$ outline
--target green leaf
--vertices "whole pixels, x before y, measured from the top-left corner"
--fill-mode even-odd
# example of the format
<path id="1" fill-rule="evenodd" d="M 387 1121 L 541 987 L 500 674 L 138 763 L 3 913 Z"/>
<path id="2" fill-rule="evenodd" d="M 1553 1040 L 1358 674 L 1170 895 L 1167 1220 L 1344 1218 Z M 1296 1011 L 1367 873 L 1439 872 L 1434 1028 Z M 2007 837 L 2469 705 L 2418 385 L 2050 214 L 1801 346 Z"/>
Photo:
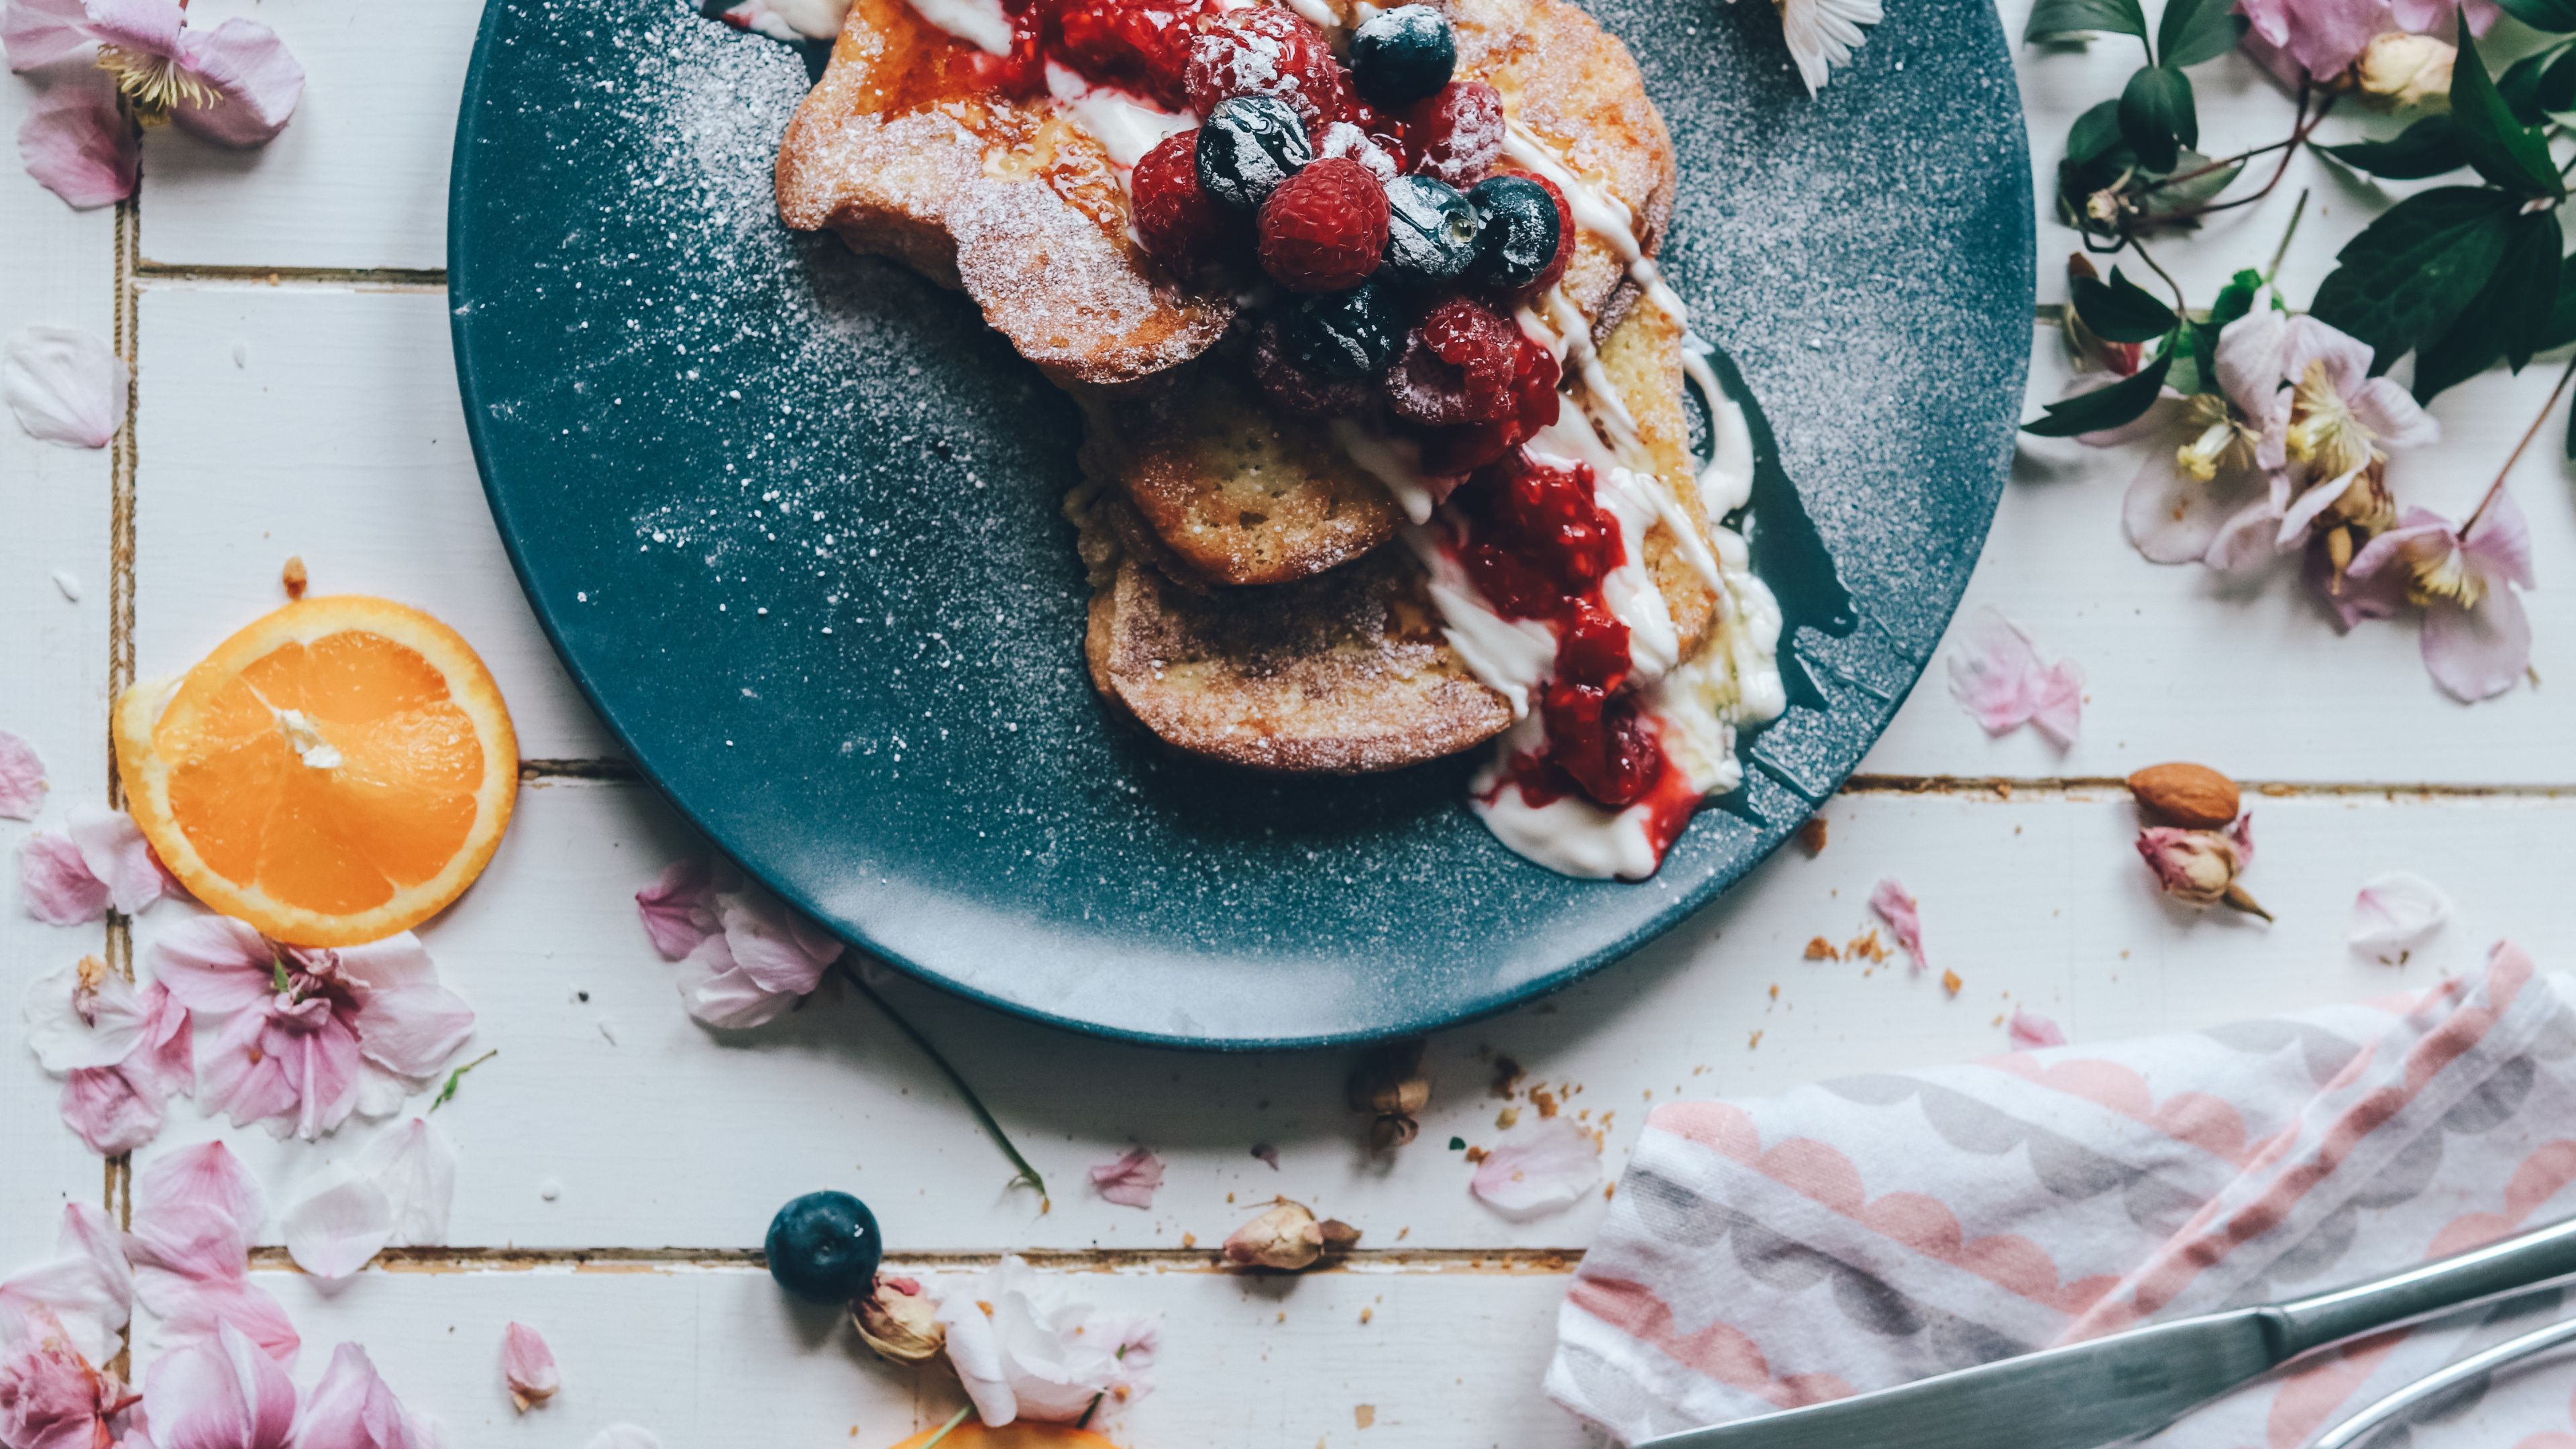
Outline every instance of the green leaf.
<path id="1" fill-rule="evenodd" d="M 2040 0 L 2031 13 L 2023 38 L 2026 44 L 2076 39 L 2099 33 L 2127 34 L 2145 43 L 2150 32 L 2139 0 Z"/>
<path id="2" fill-rule="evenodd" d="M 2162 65 L 2176 70 L 2217 58 L 2235 49 L 2250 22 L 2246 17 L 2232 13 L 2231 0 L 2170 0 L 2159 24 L 2156 48 Z"/>
<path id="3" fill-rule="evenodd" d="M 2545 133 L 2518 120 L 2497 89 L 2478 54 L 2474 38 L 2464 30 L 2459 35 L 2450 93 L 2453 128 L 2463 154 L 2479 173 L 2498 186 L 2524 197 L 2563 198 L 2567 193 L 2551 158 Z"/>
<path id="4" fill-rule="evenodd" d="M 2517 117 L 2526 124 L 2538 125 L 2549 112 L 2576 108 L 2576 50 L 2569 47 L 2576 42 L 2562 42 L 2517 61 L 2496 78 L 2497 89 Z"/>
<path id="5" fill-rule="evenodd" d="M 2536 346 L 2535 351 L 2549 351 L 2576 341 L 2576 270 L 2561 265 L 2559 289 L 2549 323 Z"/>
<path id="6" fill-rule="evenodd" d="M 2452 325 L 2439 338 L 2422 346 L 2417 355 L 2414 390 L 2418 401 L 2428 401 L 2445 389 L 2476 374 L 2502 356 L 2518 372 L 2545 336 L 2556 304 L 2563 239 L 2555 214 L 2517 216 L 2511 222 L 2503 254 L 2484 285 Z"/>
<path id="7" fill-rule="evenodd" d="M 2452 171 L 2469 164 L 2460 144 L 2452 115 L 2439 113 L 2416 121 L 2392 141 L 2370 141 L 2318 148 L 2349 166 L 2383 179 L 2406 180 L 2426 178 Z"/>
<path id="8" fill-rule="evenodd" d="M 2174 359 L 2174 348 L 2169 344 L 2160 357 L 2137 373 L 2115 384 L 2046 406 L 2043 418 L 2024 425 L 2022 431 L 2042 437 L 2065 437 L 2119 427 L 2143 415 L 2156 400 Z"/>
<path id="9" fill-rule="evenodd" d="M 2071 164 L 2086 165 L 2104 158 L 2123 143 L 2118 116 L 2118 101 L 2106 100 L 2090 108 L 2077 118 L 2070 129 L 2066 158 Z"/>
<path id="10" fill-rule="evenodd" d="M 2216 391 L 2215 351 L 2226 326 L 2248 314 L 2263 285 L 2260 274 L 2250 269 L 2238 271 L 2216 296 L 2207 319 L 2191 323 L 2192 360 L 2195 364 L 2195 386 L 2185 389 L 2178 381 L 2175 385 L 2178 391 Z"/>
<path id="11" fill-rule="evenodd" d="M 2164 336 L 2177 325 L 2176 315 L 2154 296 L 2127 279 L 2115 265 L 2107 283 L 2095 277 L 2077 277 L 2072 280 L 2071 291 L 2076 311 L 2087 327 L 2106 341 L 2117 343 L 2142 343 Z"/>
<path id="12" fill-rule="evenodd" d="M 2378 218 L 2337 255 L 2338 266 L 2317 289 L 2310 309 L 2316 318 L 2373 346 L 2380 371 L 2420 344 L 2443 334 L 2481 289 L 2504 250 L 2508 232 L 2521 203 L 2515 197 L 2487 188 L 2443 187 L 2404 199 Z"/>
<path id="13" fill-rule="evenodd" d="M 2501 0 L 2504 10 L 2534 29 L 2552 33 L 2576 32 L 2576 4 L 2568 0 Z"/>
<path id="14" fill-rule="evenodd" d="M 2197 145 L 2197 122 L 2191 83 L 2181 72 L 2158 66 L 2146 66 L 2133 75 L 2118 103 L 2118 116 L 2121 133 L 2147 170 L 2167 174 L 2176 168 L 2182 146 Z"/>

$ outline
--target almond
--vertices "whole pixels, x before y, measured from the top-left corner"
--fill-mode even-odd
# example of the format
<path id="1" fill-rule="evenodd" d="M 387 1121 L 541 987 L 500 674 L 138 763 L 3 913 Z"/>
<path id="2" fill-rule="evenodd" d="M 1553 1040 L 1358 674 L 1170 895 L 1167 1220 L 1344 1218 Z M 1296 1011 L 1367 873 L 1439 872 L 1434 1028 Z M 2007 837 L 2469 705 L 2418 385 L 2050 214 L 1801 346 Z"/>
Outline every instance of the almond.
<path id="1" fill-rule="evenodd" d="M 2150 766 L 2131 775 L 2127 782 L 2142 812 L 2153 822 L 2187 828 L 2220 829 L 2234 822 L 2240 811 L 2240 794 L 2235 782 L 2203 765 L 2176 762 Z"/>

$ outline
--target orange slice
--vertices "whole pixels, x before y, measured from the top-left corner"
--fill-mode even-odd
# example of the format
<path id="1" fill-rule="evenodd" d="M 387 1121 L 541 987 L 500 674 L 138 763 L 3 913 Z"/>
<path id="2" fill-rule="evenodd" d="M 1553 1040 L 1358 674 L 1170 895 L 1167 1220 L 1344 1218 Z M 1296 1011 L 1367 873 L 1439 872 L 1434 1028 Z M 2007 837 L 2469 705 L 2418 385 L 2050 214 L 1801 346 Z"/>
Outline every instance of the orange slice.
<path id="1" fill-rule="evenodd" d="M 131 814 L 166 866 L 203 902 L 285 943 L 312 946 L 353 946 L 391 936 L 432 916 L 462 893 L 487 864 L 510 819 L 517 782 L 517 742 L 504 702 L 488 670 L 461 636 L 426 613 L 376 597 L 327 595 L 291 603 L 243 628 L 181 678 L 138 683 L 119 700 L 113 724 L 117 759 Z"/>
<path id="2" fill-rule="evenodd" d="M 999 1428 L 988 1428 L 971 1416 L 938 1439 L 936 1449 L 1028 1449 L 1118 1449 L 1111 1441 L 1096 1433 L 1066 1425 L 1018 1420 Z M 917 1449 L 941 1433 L 935 1427 L 914 1435 L 892 1449 Z"/>

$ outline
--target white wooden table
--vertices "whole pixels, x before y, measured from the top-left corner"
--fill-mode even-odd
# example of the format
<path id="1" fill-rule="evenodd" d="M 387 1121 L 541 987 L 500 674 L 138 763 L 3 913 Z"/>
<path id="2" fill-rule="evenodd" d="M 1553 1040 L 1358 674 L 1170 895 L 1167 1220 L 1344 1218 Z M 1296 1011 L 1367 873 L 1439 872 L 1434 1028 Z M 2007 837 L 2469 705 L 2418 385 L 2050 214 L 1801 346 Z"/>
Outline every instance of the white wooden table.
<path id="1" fill-rule="evenodd" d="M 253 12 L 279 29 L 311 73 L 303 108 L 276 144 L 245 157 L 153 132 L 135 205 L 77 214 L 0 165 L 0 330 L 64 323 L 116 338 L 140 378 L 131 437 L 100 453 L 63 451 L 0 429 L 0 725 L 32 739 L 52 768 L 50 814 L 106 795 L 105 707 L 127 677 L 179 669 L 278 599 L 281 561 L 300 553 L 318 590 L 377 592 L 426 607 L 464 631 L 499 675 L 532 762 L 514 829 L 482 883 L 422 935 L 498 1052 L 439 1117 L 463 1153 L 451 1249 L 414 1251 L 325 1289 L 268 1252 L 261 1268 L 305 1335 L 308 1381 L 341 1338 L 363 1341 L 397 1391 L 467 1443 L 580 1444 L 609 1421 L 639 1421 L 672 1443 L 890 1444 L 953 1407 L 953 1380 L 886 1368 L 828 1313 L 787 1303 L 752 1256 L 772 1210 L 798 1191 L 842 1185 L 871 1201 L 904 1267 L 950 1273 L 1017 1249 L 1101 1306 L 1164 1316 L 1160 1387 L 1118 1430 L 1138 1446 L 1568 1444 L 1587 1435 L 1538 1393 L 1558 1300 L 1602 1204 L 1516 1225 L 1474 1201 L 1451 1137 L 1496 1138 L 1489 1055 L 1507 1054 L 1608 1126 L 1613 1172 L 1651 1103 L 1994 1052 L 2015 1003 L 2055 1016 L 2078 1041 L 2202 1024 L 2434 980 L 2510 934 L 2550 965 L 2576 959 L 2576 916 L 2564 909 L 2576 732 L 2576 505 L 2554 448 L 2535 448 L 2515 478 L 2536 534 L 2537 687 L 2463 709 L 2425 679 L 2410 623 L 2337 639 L 2285 572 L 2252 589 L 2142 562 L 2121 538 L 2117 503 L 2136 459 L 2045 442 L 2024 449 L 1966 604 L 1999 606 L 2089 671 L 2084 739 L 2062 755 L 2028 732 L 1990 741 L 1948 697 L 1939 664 L 1840 798 L 1820 857 L 1793 847 L 1664 940 L 1559 997 L 1435 1038 L 1422 1139 L 1388 1165 L 1368 1159 L 1342 1095 L 1347 1053 L 1219 1059 L 1063 1037 L 896 980 L 888 992 L 948 1052 L 1055 1186 L 1042 1216 L 936 1073 L 859 1000 L 833 996 L 741 1042 L 690 1023 L 634 918 L 631 892 L 696 842 L 647 786 L 559 767 L 613 753 L 522 603 L 478 487 L 454 387 L 441 271 L 449 145 L 479 8 L 463 0 L 195 0 L 195 21 Z M 2279 925 L 2169 908 L 2129 850 L 2134 819 L 2117 777 L 2167 758 L 2199 759 L 2257 784 L 2262 856 L 2248 879 Z M 53 1083 L 15 1049 L 0 1053 L 0 1271 L 47 1249 L 61 1207 L 120 1185 L 56 1120 Z M 2298 186 L 2316 189 L 2283 284 L 2302 303 L 2379 200 L 2304 155 L 2279 195 L 2160 255 L 2203 303 L 2221 275 L 2269 257 Z M 2458 516 L 2498 468 L 2555 374 L 2548 359 L 2520 378 L 2481 377 L 2435 406 L 2449 441 L 2394 463 L 2400 493 Z M 1364 1228 L 1364 1245 L 1340 1270 L 1258 1282 L 1211 1269 L 1209 1246 L 1279 1191 Z M 2403 866 L 2447 886 L 2459 915 L 2402 970 L 2358 959 L 2341 944 L 2352 892 L 2368 875 Z M 1802 957 L 1807 940 L 1859 931 L 1871 883 L 1893 873 L 1921 896 L 1932 954 L 1967 982 L 1955 1001 L 1929 976 Z M 2043 178 L 2075 112 L 2115 90 L 2134 58 L 2109 45 L 2019 61 Z M 369 1136 L 356 1124 L 314 1148 L 229 1129 L 180 1103 L 154 1152 L 220 1135 L 261 1173 L 272 1199 Z M 12 868 L 0 920 L 0 1002 L 80 953 L 129 949 L 122 931 L 49 929 L 22 913 Z M 2200 71 L 2205 150 L 2276 140 L 2287 103 L 2235 58 Z M 501 1324 L 516 1317 L 550 1335 L 568 1388 L 551 1407 L 514 1416 L 498 1379 Z M 2073 236 L 2047 219 L 2044 179 L 2034 391 L 2050 397 L 2065 374 L 2051 314 Z M 1149 1213 L 1103 1203 L 1082 1172 L 1138 1141 L 1172 1164 Z M 131 926 L 136 953 L 190 908 L 160 905 Z M 14 132 L 32 92 L 0 79 L 0 130 Z"/>

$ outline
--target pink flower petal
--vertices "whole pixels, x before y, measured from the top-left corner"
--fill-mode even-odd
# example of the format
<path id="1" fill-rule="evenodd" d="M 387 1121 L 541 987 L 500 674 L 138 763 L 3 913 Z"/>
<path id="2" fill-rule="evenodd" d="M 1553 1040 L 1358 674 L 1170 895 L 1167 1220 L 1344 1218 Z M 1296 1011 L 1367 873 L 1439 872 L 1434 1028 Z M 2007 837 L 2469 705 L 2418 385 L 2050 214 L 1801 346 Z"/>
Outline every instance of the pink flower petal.
<path id="1" fill-rule="evenodd" d="M 2279 555 L 2278 526 L 2288 503 L 2287 483 L 2276 473 L 2267 479 L 2268 492 L 2247 504 L 2221 524 L 2203 559 L 2210 567 L 2226 573 L 2235 573 L 2261 564 Z"/>
<path id="2" fill-rule="evenodd" d="M 845 948 L 769 892 L 756 886 L 747 886 L 740 892 L 720 897 L 718 909 L 726 944 L 735 966 L 765 991 L 798 996 L 811 992 L 829 966 Z"/>
<path id="3" fill-rule="evenodd" d="M 2228 399 L 2249 419 L 2262 420 L 2269 412 L 2286 373 L 2287 319 L 2263 296 L 2257 296 L 2254 309 L 2222 329 L 2214 358 L 2216 378 Z"/>
<path id="4" fill-rule="evenodd" d="M 2061 1028 L 2051 1019 L 2016 1007 L 2008 1023 L 2009 1040 L 2014 1049 L 2023 1051 L 2067 1045 L 2067 1039 Z"/>
<path id="5" fill-rule="evenodd" d="M 359 1153 L 356 1169 L 383 1190 L 391 1210 L 391 1243 L 404 1246 L 432 1246 L 446 1242 L 455 1189 L 457 1156 L 451 1140 L 424 1116 L 414 1116 L 407 1122 L 375 1138 Z"/>
<path id="6" fill-rule="evenodd" d="M 90 873 L 78 849 L 68 838 L 39 832 L 22 841 L 20 861 L 22 894 L 28 914 L 40 921 L 59 927 L 102 921 L 108 904 L 109 888 Z"/>
<path id="7" fill-rule="evenodd" d="M 145 1019 L 145 1038 L 119 1067 L 140 1086 L 155 1088 L 164 1094 L 194 1095 L 193 1033 L 190 1012 L 175 1001 L 162 983 L 155 981 L 144 986 L 139 999 Z"/>
<path id="8" fill-rule="evenodd" d="M 2472 609 L 2441 601 L 2426 608 L 2420 639 L 2420 653 L 2429 674 L 2448 693 L 2466 704 L 2505 694 L 2527 675 L 2532 647 L 2532 631 L 2520 594 L 2499 585 L 2491 589 Z"/>
<path id="9" fill-rule="evenodd" d="M 151 1020 L 141 994 L 121 976 L 93 957 L 67 964 L 30 983 L 21 1008 L 28 1025 L 26 1042 L 46 1071 L 59 1074 L 80 1068 L 115 1067 L 144 1043 Z"/>
<path id="10" fill-rule="evenodd" d="M 159 1319 L 157 1342 L 165 1346 L 184 1346 L 212 1341 L 221 1329 L 229 1328 L 249 1338 L 264 1354 L 282 1365 L 292 1366 L 300 1351 L 300 1337 L 277 1299 L 245 1277 L 202 1280 L 168 1279 L 155 1288 L 143 1288 L 144 1277 L 138 1273 L 138 1291 Z"/>
<path id="11" fill-rule="evenodd" d="M 0 730 L 0 817 L 31 821 L 40 812 L 48 786 L 42 761 L 27 740 L 5 730 Z"/>
<path id="12" fill-rule="evenodd" d="M 2080 723 L 2082 675 L 2080 667 L 2066 661 L 2043 668 L 2028 629 L 1989 606 L 1981 609 L 1966 627 L 1948 662 L 1952 695 L 1991 734 L 2002 734 L 2047 712 L 2041 731 L 2063 748 L 2072 743 Z"/>
<path id="13" fill-rule="evenodd" d="M 1165 1165 L 1161 1159 L 1142 1147 L 1134 1147 L 1112 1162 L 1091 1167 L 1088 1172 L 1102 1197 L 1113 1203 L 1143 1209 L 1151 1208 L 1153 1194 L 1163 1181 Z"/>
<path id="14" fill-rule="evenodd" d="M 2346 941 L 2356 950 L 2387 960 L 2419 946 L 2449 918 L 2453 904 L 2441 889 L 2420 875 L 2399 870 L 2379 875 L 2366 882 L 2357 894 Z"/>
<path id="15" fill-rule="evenodd" d="M 2532 563 L 2532 540 L 2527 518 L 2509 489 L 2498 489 L 2468 530 L 2461 547 L 2474 560 L 2490 589 L 2499 589 L 2508 580 L 2526 589 L 2536 587 Z"/>
<path id="16" fill-rule="evenodd" d="M 328 1281 L 343 1278 L 363 1267 L 388 1243 L 393 1231 L 393 1208 L 385 1192 L 368 1178 L 344 1168 L 324 1172 L 306 1187 L 288 1209 L 283 1220 L 283 1241 L 298 1268 Z"/>
<path id="17" fill-rule="evenodd" d="M 1565 1116 L 1546 1118 L 1488 1155 L 1475 1172 L 1470 1188 L 1476 1196 L 1512 1217 L 1532 1216 L 1568 1207 L 1597 1185 L 1601 1177 L 1600 1142 Z"/>
<path id="18" fill-rule="evenodd" d="M 185 7 L 176 0 L 87 0 L 86 13 L 92 33 L 100 40 L 154 58 L 180 57 L 185 47 Z"/>
<path id="19" fill-rule="evenodd" d="M 668 960 L 685 959 L 705 938 L 721 929 L 713 901 L 714 865 L 704 858 L 688 858 L 673 862 L 653 884 L 636 892 L 637 908 L 654 947 Z"/>
<path id="20" fill-rule="evenodd" d="M 272 972 L 278 957 L 273 947 L 250 925 L 227 917 L 205 916 L 179 922 L 160 934 L 148 954 L 155 978 L 164 984 L 173 998 L 193 1011 L 215 1017 L 266 1003 L 273 993 Z"/>
<path id="21" fill-rule="evenodd" d="M 2385 376 L 2368 380 L 2350 398 L 2355 415 L 2376 434 L 2383 450 L 2396 451 L 2432 445 L 2441 439 L 2440 424 L 2418 405 L 2407 390 Z"/>
<path id="22" fill-rule="evenodd" d="M 85 0 L 9 0 L 0 11 L 0 43 L 12 71 L 26 71 L 73 55 L 93 43 L 96 37 L 89 24 Z"/>
<path id="23" fill-rule="evenodd" d="M 72 1344 L 50 1312 L 40 1304 L 12 1323 L 5 1353 L 0 1353 L 0 1443 L 27 1449 L 87 1449 L 116 1442 L 116 1408 L 123 1388 L 112 1375 L 100 1373 Z"/>
<path id="24" fill-rule="evenodd" d="M 2213 480 L 2202 481 L 2179 467 L 2173 452 L 2160 450 L 2146 459 L 2123 497 L 2122 520 L 2128 539 L 2149 562 L 2179 564 L 2203 560 L 2225 523 L 2261 495 L 2263 476 L 2241 470 L 2222 470 Z"/>
<path id="25" fill-rule="evenodd" d="M 1893 877 L 1878 881 L 1870 897 L 1870 905 L 1893 929 L 1901 946 L 1910 954 L 1915 970 L 1929 966 L 1923 947 L 1918 902 Z"/>
<path id="26" fill-rule="evenodd" d="M 2354 575 L 2348 567 L 2342 579 L 2336 579 L 2322 540 L 2312 540 L 2302 557 L 2301 572 L 2303 582 L 2335 613 L 2338 632 L 2347 632 L 2366 620 L 2392 618 L 2410 603 L 2403 570 L 2385 569 L 2366 575 Z"/>
<path id="27" fill-rule="evenodd" d="M 425 1417 L 404 1408 L 376 1371 L 364 1349 L 354 1342 L 339 1343 L 321 1380 L 306 1398 L 295 1438 L 297 1449 L 437 1449 L 440 1440 L 434 1425 Z"/>
<path id="28" fill-rule="evenodd" d="M 503 1364 L 505 1384 L 520 1412 L 551 1397 L 561 1389 L 560 1371 L 548 1345 L 540 1333 L 532 1327 L 513 1321 L 505 1326 Z"/>
<path id="29" fill-rule="evenodd" d="M 166 1118 L 166 1093 L 156 1082 L 138 1081 L 120 1067 L 78 1069 L 68 1073 L 58 1103 L 62 1120 L 91 1150 L 107 1157 L 138 1150 L 156 1137 Z"/>
<path id="30" fill-rule="evenodd" d="M 144 1407 L 157 1449 L 288 1449 L 296 1418 L 296 1392 L 285 1372 L 246 1335 L 228 1323 L 220 1325 L 211 1341 L 197 1343 L 153 1360 L 144 1387 Z"/>
<path id="31" fill-rule="evenodd" d="M 236 1278 L 246 1275 L 248 1255 L 265 1214 L 260 1188 L 221 1141 L 171 1151 L 137 1174 L 132 1232 L 126 1238 L 127 1253 L 138 1270 L 137 1281 L 150 1304 L 155 1274 L 195 1281 Z"/>
<path id="32" fill-rule="evenodd" d="M 2283 377 L 2294 383 L 2304 378 L 2310 362 L 2324 362 L 2329 379 L 2339 395 L 2348 400 L 2356 396 L 2369 380 L 2374 350 L 2368 345 L 2308 315 L 2293 318 L 2286 324 Z M 2350 7 L 2378 12 L 2383 0 L 2293 0 L 2317 8 Z M 2374 15 L 2352 52 L 2355 57 L 2382 28 Z M 2334 69 L 2350 62 L 2348 58 Z"/>
<path id="33" fill-rule="evenodd" d="M 120 1349 L 119 1335 L 130 1320 L 135 1286 L 113 1222 L 94 1204 L 76 1203 L 65 1206 L 54 1258 L 0 1281 L 0 1343 L 29 1312 L 44 1310 L 80 1354 L 95 1364 L 104 1364 Z"/>
<path id="34" fill-rule="evenodd" d="M 710 936 L 683 964 L 677 985 L 690 1016 L 711 1027 L 740 1030 L 762 1025 L 791 1009 L 800 998 L 795 994 L 768 991 L 734 964 L 724 935 Z"/>
<path id="35" fill-rule="evenodd" d="M 29 175 L 76 210 L 108 205 L 132 196 L 139 176 L 140 151 L 132 123 L 119 113 L 111 93 L 105 87 L 82 83 L 61 85 L 41 95 L 18 130 L 17 141 L 21 161 Z"/>
<path id="36" fill-rule="evenodd" d="M 67 834 L 78 847 L 90 872 L 108 887 L 112 906 L 125 915 L 137 914 L 168 892 L 171 882 L 139 828 L 127 813 L 88 803 L 71 807 L 66 824 Z"/>
<path id="37" fill-rule="evenodd" d="M 359 1011 L 353 1024 L 365 1056 L 397 1074 L 418 1081 L 431 1077 L 472 1035 L 476 1025 L 476 1014 L 454 993 L 434 983 L 426 987 L 374 993 Z"/>
<path id="38" fill-rule="evenodd" d="M 256 21 L 234 17 L 205 32 L 190 31 L 186 36 L 182 60 L 186 67 L 219 92 L 222 98 L 210 107 L 183 105 L 172 116 L 177 126 L 207 140 L 230 147 L 247 148 L 263 144 L 283 130 L 300 100 L 306 73 L 271 28 Z"/>
<path id="39" fill-rule="evenodd" d="M 2041 673 L 2036 680 L 2032 703 L 2031 723 L 2060 749 L 2072 748 L 2080 733 L 2084 678 L 2081 666 L 2072 660 L 2061 660 Z"/>
<path id="40" fill-rule="evenodd" d="M 32 437 L 70 447 L 101 448 L 111 440 L 124 420 L 128 389 L 127 367 L 104 340 L 79 329 L 45 326 L 20 329 L 0 353 L 0 401 L 5 401 L 21 428 Z"/>

